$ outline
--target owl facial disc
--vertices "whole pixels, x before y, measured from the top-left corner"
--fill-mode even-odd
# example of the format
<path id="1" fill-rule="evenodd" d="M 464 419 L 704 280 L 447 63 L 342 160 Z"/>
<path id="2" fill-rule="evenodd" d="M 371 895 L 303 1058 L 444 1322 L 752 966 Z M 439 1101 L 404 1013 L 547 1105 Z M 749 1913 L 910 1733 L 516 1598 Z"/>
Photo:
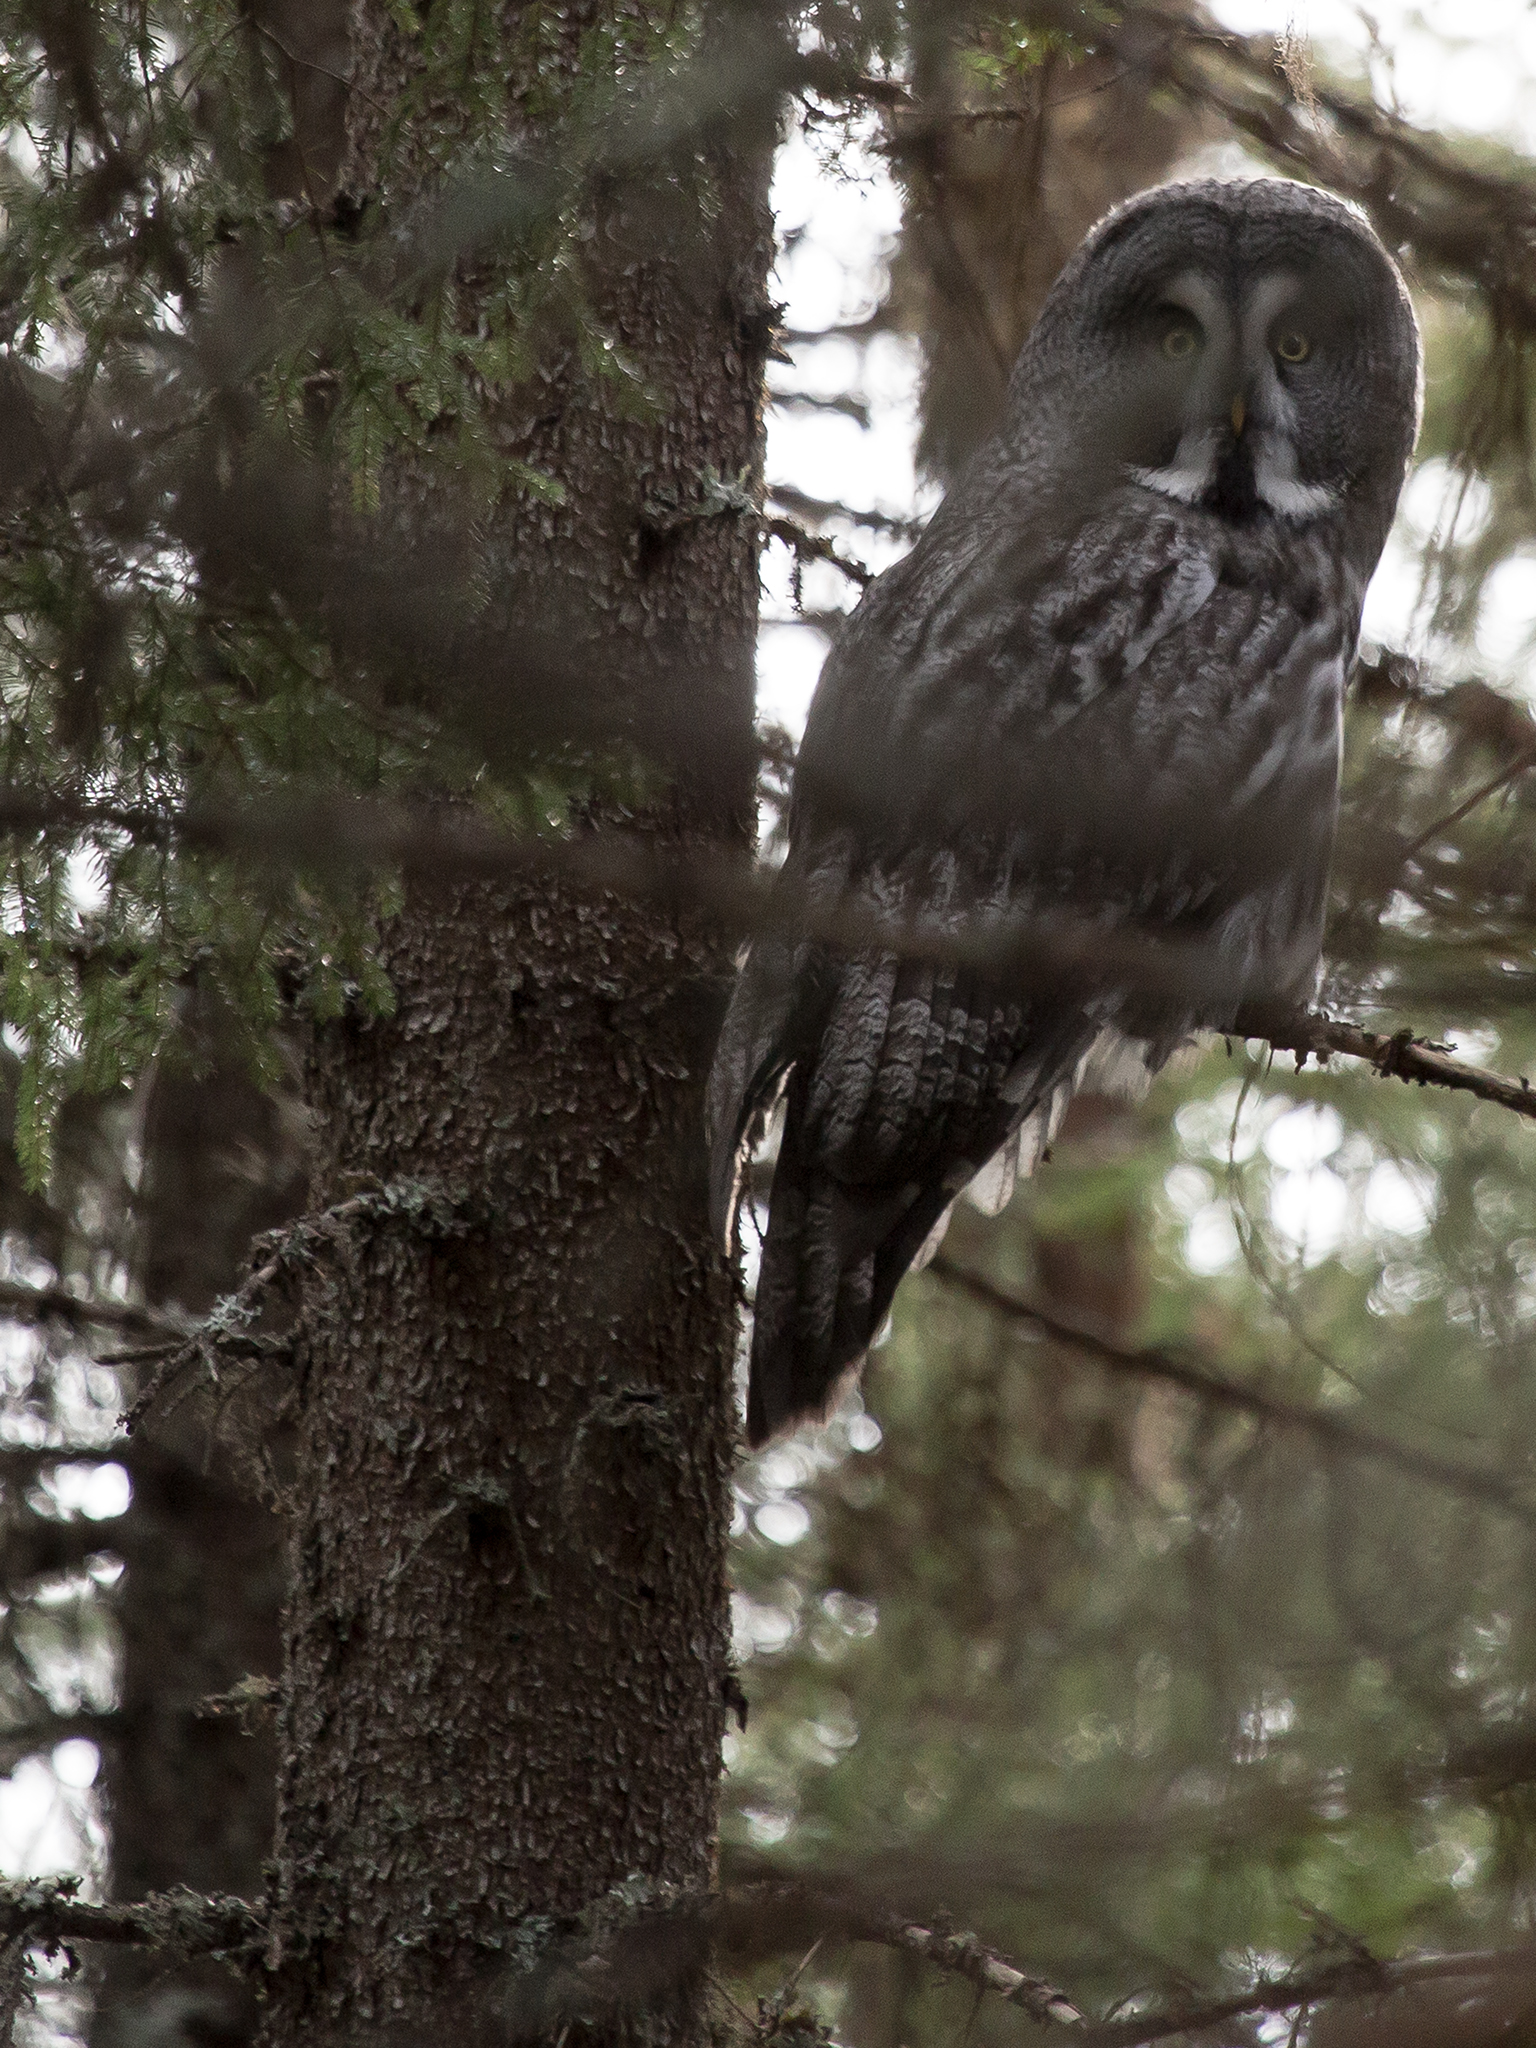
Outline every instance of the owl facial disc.
<path id="1" fill-rule="evenodd" d="M 1191 362 L 1178 443 L 1170 463 L 1131 467 L 1135 480 L 1162 495 L 1240 521 L 1265 510 L 1298 523 L 1312 519 L 1338 505 L 1340 493 L 1329 485 L 1304 481 L 1298 474 L 1296 407 L 1282 380 L 1281 364 L 1304 362 L 1308 347 L 1304 333 L 1286 321 L 1302 294 L 1300 281 L 1287 271 L 1262 275 L 1236 298 L 1220 282 L 1191 269 L 1170 280 L 1160 296 L 1160 307 L 1188 322 L 1169 331 L 1190 338 L 1175 355 Z"/>

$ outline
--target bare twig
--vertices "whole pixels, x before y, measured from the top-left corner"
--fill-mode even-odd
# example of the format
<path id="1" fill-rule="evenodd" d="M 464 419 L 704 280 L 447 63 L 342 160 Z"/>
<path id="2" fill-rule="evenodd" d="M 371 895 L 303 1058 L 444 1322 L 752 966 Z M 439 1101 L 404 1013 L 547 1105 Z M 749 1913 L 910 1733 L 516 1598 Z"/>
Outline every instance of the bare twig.
<path id="1" fill-rule="evenodd" d="M 810 520 L 840 519 L 869 531 L 890 533 L 902 539 L 915 539 L 924 529 L 927 520 L 902 517 L 870 509 L 858 509 L 840 501 L 817 498 L 788 483 L 770 483 L 765 492 L 770 503 L 781 506 L 789 513 Z"/>
<path id="2" fill-rule="evenodd" d="M 359 1192 L 316 1215 L 304 1217 L 255 1241 L 253 1269 L 238 1291 L 221 1299 L 202 1323 L 182 1341 L 127 1355 L 137 1364 L 156 1363 L 157 1370 L 124 1419 L 129 1433 L 160 1403 L 170 1387 L 185 1374 L 209 1366 L 217 1355 L 264 1358 L 286 1355 L 287 1340 L 258 1333 L 253 1327 L 265 1311 L 271 1289 L 364 1222 L 399 1218 L 439 1236 L 461 1234 L 473 1226 L 473 1203 L 423 1182 L 401 1180 Z M 125 1362 L 124 1354 L 114 1354 L 100 1362 Z"/>
<path id="3" fill-rule="evenodd" d="M 134 1304 L 78 1296 L 59 1286 L 33 1287 L 10 1281 L 0 1281 L 0 1313 L 29 1323 L 58 1319 L 76 1329 L 107 1328 L 149 1337 L 177 1335 L 180 1326 L 171 1319 Z"/>
<path id="4" fill-rule="evenodd" d="M 1324 1408 L 1289 1400 L 1234 1381 L 1189 1354 L 1126 1344 L 1082 1322 L 1071 1321 L 1011 1293 L 941 1254 L 928 1269 L 939 1279 L 1012 1323 L 1028 1326 L 1110 1368 L 1178 1387 L 1207 1402 L 1307 1436 L 1333 1453 L 1385 1463 L 1418 1479 L 1483 1503 L 1524 1522 L 1536 1525 L 1536 1501 L 1523 1498 L 1513 1483 L 1501 1473 L 1421 1451 Z"/>
<path id="5" fill-rule="evenodd" d="M 769 515 L 762 522 L 763 533 L 790 546 L 798 561 L 824 561 L 837 568 L 843 575 L 863 588 L 873 580 L 875 572 L 862 563 L 838 550 L 833 542 L 823 536 L 815 535 L 797 522 L 782 516 Z"/>
<path id="6" fill-rule="evenodd" d="M 868 403 L 847 392 L 822 395 L 789 391 L 772 391 L 767 401 L 775 411 L 829 413 L 853 419 L 859 426 L 867 429 L 871 424 L 871 413 Z"/>

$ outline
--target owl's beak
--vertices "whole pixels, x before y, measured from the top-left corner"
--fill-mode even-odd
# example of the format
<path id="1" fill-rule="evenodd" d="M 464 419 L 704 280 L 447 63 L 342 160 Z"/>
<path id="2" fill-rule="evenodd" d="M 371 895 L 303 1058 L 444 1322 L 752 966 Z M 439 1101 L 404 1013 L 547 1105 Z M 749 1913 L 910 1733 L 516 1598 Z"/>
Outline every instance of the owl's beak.
<path id="1" fill-rule="evenodd" d="M 1246 411 L 1243 397 L 1239 395 L 1233 398 L 1231 409 L 1231 419 L 1234 435 L 1241 436 L 1246 418 Z"/>

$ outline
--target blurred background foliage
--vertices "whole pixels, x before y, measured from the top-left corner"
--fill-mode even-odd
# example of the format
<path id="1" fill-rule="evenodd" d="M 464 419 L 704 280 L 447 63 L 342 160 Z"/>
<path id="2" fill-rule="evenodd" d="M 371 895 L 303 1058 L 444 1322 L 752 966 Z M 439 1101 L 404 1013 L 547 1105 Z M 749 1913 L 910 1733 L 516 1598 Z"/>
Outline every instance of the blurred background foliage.
<path id="1" fill-rule="evenodd" d="M 300 1203 L 305 1137 L 292 1082 L 294 1006 L 386 1001 L 366 944 L 390 882 L 179 846 L 154 820 L 188 799 L 257 806 L 292 790 L 472 794 L 499 819 L 546 819 L 614 760 L 611 706 L 514 699 L 495 653 L 499 601 L 474 514 L 501 490 L 559 503 L 546 478 L 498 469 L 483 391 L 526 370 L 530 333 L 561 332 L 604 379 L 628 373 L 582 296 L 575 179 L 644 150 L 673 150 L 693 201 L 697 124 L 733 116 L 740 76 L 660 92 L 647 67 L 687 63 L 692 19 L 568 52 L 552 10 L 526 10 L 569 111 L 569 155 L 553 166 L 519 160 L 475 61 L 470 0 L 405 7 L 459 209 L 405 224 L 349 215 L 335 99 L 348 65 L 344 8 L 65 6 L 4 10 L 4 379 L 11 466 L 0 501 L 2 776 L 54 810 L 6 839 L 0 1196 L 0 1512 L 0 1841 L 8 1868 L 83 1868 L 120 1897 L 171 1881 L 255 1892 L 270 1815 L 270 1737 L 241 1684 L 275 1656 L 277 1527 L 252 1476 L 283 1456 L 279 1408 L 249 1417 L 239 1470 L 215 1441 L 216 1402 L 126 1446 L 115 1432 L 123 1369 L 91 1363 L 199 1312 L 236 1277 L 245 1245 Z M 728 1739 L 727 1875 L 807 1872 L 925 1919 L 946 1911 L 1091 2005 L 1227 1990 L 1308 1959 L 1515 1941 L 1536 1909 L 1535 1132 L 1494 1106 L 1218 1043 L 1162 1079 L 1140 1106 L 1081 1099 L 1041 1173 L 994 1223 L 961 1210 L 940 1266 L 907 1284 L 863 1390 L 834 1421 L 742 1466 L 734 1564 L 747 1725 Z M 1007 367 L 1062 259 L 1106 204 L 1184 166 L 1284 168 L 1360 197 L 1409 268 L 1429 344 L 1425 437 L 1390 559 L 1414 644 L 1369 655 L 1352 708 L 1326 1001 L 1369 1024 L 1431 1031 L 1507 1074 L 1533 1069 L 1535 731 L 1525 687 L 1536 565 L 1530 442 L 1532 169 L 1512 144 L 1407 135 L 1376 86 L 1267 33 L 1221 41 L 1194 6 L 982 11 L 827 1 L 779 20 L 763 78 L 836 176 L 876 161 L 902 197 L 902 234 L 866 281 L 847 389 L 778 387 L 781 407 L 859 408 L 862 356 L 883 336 L 920 351 L 918 462 L 942 485 L 995 418 Z M 873 2048 L 1027 2037 L 1028 2021 L 893 1953 L 815 1956 L 801 1983 L 842 2037 Z M 66 1990 L 38 2023 L 105 2043 L 244 2039 L 251 2019 L 226 1989 L 121 1963 L 95 2013 Z M 1529 1985 L 1513 1994 L 1231 2025 L 1209 2040 L 1434 2044 L 1536 2041 Z M 378 464 L 401 450 L 442 464 L 443 531 L 402 541 L 368 524 Z M 779 500 L 850 555 L 900 547 L 905 509 L 815 500 Z M 791 599 L 824 627 L 852 596 L 811 549 Z M 452 323 L 464 265 L 500 278 L 472 344 Z M 455 605 L 458 687 L 426 690 L 420 669 Z M 987 1288 L 1106 1340 L 1074 1345 L 998 1308 Z M 824 361 L 827 332 L 784 338 Z"/>
<path id="2" fill-rule="evenodd" d="M 767 1451 L 742 1477 L 735 1568 L 747 1727 L 730 1738 L 728 1873 L 819 1873 L 922 1919 L 937 1907 L 1096 2009 L 1125 2015 L 1362 1953 L 1493 1946 L 1531 1935 L 1536 1865 L 1536 1477 L 1531 1466 L 1536 1193 L 1530 1125 L 1494 1108 L 1396 1084 L 1345 1060 L 1303 1069 L 1254 1045 L 1216 1044 L 1163 1077 L 1140 1106 L 1080 1098 L 1048 1161 L 996 1222 L 961 1209 L 936 1267 L 905 1285 L 859 1396 L 826 1428 Z M 1533 542 L 1529 322 L 1429 248 L 1403 248 L 1427 336 L 1425 434 L 1388 566 L 1417 663 L 1369 647 L 1353 702 L 1324 1001 L 1336 1014 L 1448 1036 L 1464 1055 L 1516 1074 L 1532 1069 L 1531 720 L 1525 705 Z M 1113 57 L 991 27 L 969 64 L 941 52 L 882 134 L 907 201 L 881 308 L 850 334 L 913 333 L 922 350 L 920 462 L 942 483 L 992 423 L 1004 364 L 1081 229 L 1120 193 L 1187 166 L 1242 170 L 1222 109 L 1139 80 Z M 1036 2037 L 1024 2018 L 901 1956 L 864 1950 L 808 1970 L 840 2032 L 879 2047 Z M 1528 1983 L 1227 2023 L 1190 2040 L 1456 2045 L 1536 2040 L 1536 1998 Z M 1060 1341 L 967 1288 L 966 1275 L 1112 1342 L 1119 1359 Z M 1530 166 L 1513 148 L 1440 138 L 1458 164 L 1529 190 Z M 1299 90 L 1350 91 L 1347 75 L 1292 47 Z M 933 123 L 931 107 L 1024 107 L 1022 118 Z M 1156 1373 L 1168 1357 L 1220 1382 L 1214 1399 Z M 860 530 L 831 516 L 822 529 L 851 544 Z M 1276 167 L 1248 132 L 1249 168 Z M 1487 638 L 1505 657 L 1490 689 Z"/>

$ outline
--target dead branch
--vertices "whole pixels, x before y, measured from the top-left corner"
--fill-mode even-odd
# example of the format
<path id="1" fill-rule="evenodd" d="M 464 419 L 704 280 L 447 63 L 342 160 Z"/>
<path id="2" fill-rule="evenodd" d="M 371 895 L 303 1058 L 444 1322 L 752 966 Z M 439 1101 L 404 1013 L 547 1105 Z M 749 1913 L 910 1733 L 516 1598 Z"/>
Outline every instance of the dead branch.
<path id="1" fill-rule="evenodd" d="M 204 1321 L 183 1340 L 126 1354 L 107 1354 L 97 1362 L 153 1364 L 158 1368 L 123 1420 L 129 1434 L 160 1404 L 171 1387 L 186 1376 L 205 1374 L 217 1382 L 219 1357 L 266 1360 L 287 1356 L 289 1339 L 257 1332 L 255 1326 L 266 1311 L 272 1291 L 346 1239 L 350 1232 L 366 1222 L 404 1221 L 426 1234 L 438 1237 L 461 1235 L 472 1228 L 477 1210 L 471 1200 L 420 1181 L 401 1180 L 366 1189 L 319 1213 L 257 1238 L 252 1249 L 252 1270 L 240 1289 L 217 1302 Z"/>
<path id="2" fill-rule="evenodd" d="M 180 1327 L 171 1319 L 134 1304 L 78 1296 L 59 1286 L 33 1287 L 10 1281 L 0 1281 L 0 1313 L 28 1323 L 59 1321 L 75 1329 L 107 1328 L 138 1336 L 165 1337 L 177 1334 Z"/>
<path id="3" fill-rule="evenodd" d="M 923 519 L 902 517 L 870 509 L 858 509 L 840 501 L 817 498 L 788 483 L 770 483 L 765 490 L 768 501 L 805 520 L 819 521 L 837 519 L 870 531 L 891 533 L 901 539 L 915 539 L 928 523 Z"/>
<path id="4" fill-rule="evenodd" d="M 1190 1354 L 1127 1345 L 1085 1323 L 1070 1321 L 1001 1288 L 941 1253 L 929 1269 L 937 1278 L 1012 1323 L 1034 1329 L 1114 1370 L 1176 1386 L 1205 1402 L 1311 1438 L 1331 1453 L 1383 1462 L 1415 1478 L 1485 1504 L 1526 1523 L 1536 1526 L 1536 1501 L 1525 1499 L 1506 1475 L 1416 1449 L 1329 1410 L 1289 1400 L 1234 1381 Z"/>
<path id="5" fill-rule="evenodd" d="M 0 1885 L 0 1943 L 22 1940 L 50 1951 L 67 1942 L 86 1941 L 149 1947 L 188 1956 L 201 1955 L 242 1960 L 254 1955 L 263 1936 L 263 1921 L 255 1909 L 242 1899 L 220 1895 L 204 1896 L 182 1888 L 127 1905 L 86 1903 L 77 1897 L 78 1878 Z"/>
<path id="6" fill-rule="evenodd" d="M 1295 1052 L 1299 1064 L 1311 1055 L 1323 1063 L 1335 1053 L 1367 1061 L 1380 1075 L 1467 1093 L 1527 1118 L 1536 1118 L 1536 1095 L 1525 1076 L 1509 1077 L 1456 1058 L 1445 1045 L 1415 1035 L 1407 1027 L 1388 1035 L 1314 1014 L 1298 1012 L 1289 1018 L 1260 1015 L 1239 1015 L 1238 1032 L 1266 1041 L 1273 1049 Z"/>
<path id="7" fill-rule="evenodd" d="M 839 570 L 846 578 L 864 588 L 873 580 L 875 572 L 854 558 L 844 554 L 826 537 L 814 534 L 797 522 L 784 516 L 770 515 L 763 519 L 761 527 L 764 536 L 782 541 L 792 549 L 798 562 L 826 562 Z"/>

